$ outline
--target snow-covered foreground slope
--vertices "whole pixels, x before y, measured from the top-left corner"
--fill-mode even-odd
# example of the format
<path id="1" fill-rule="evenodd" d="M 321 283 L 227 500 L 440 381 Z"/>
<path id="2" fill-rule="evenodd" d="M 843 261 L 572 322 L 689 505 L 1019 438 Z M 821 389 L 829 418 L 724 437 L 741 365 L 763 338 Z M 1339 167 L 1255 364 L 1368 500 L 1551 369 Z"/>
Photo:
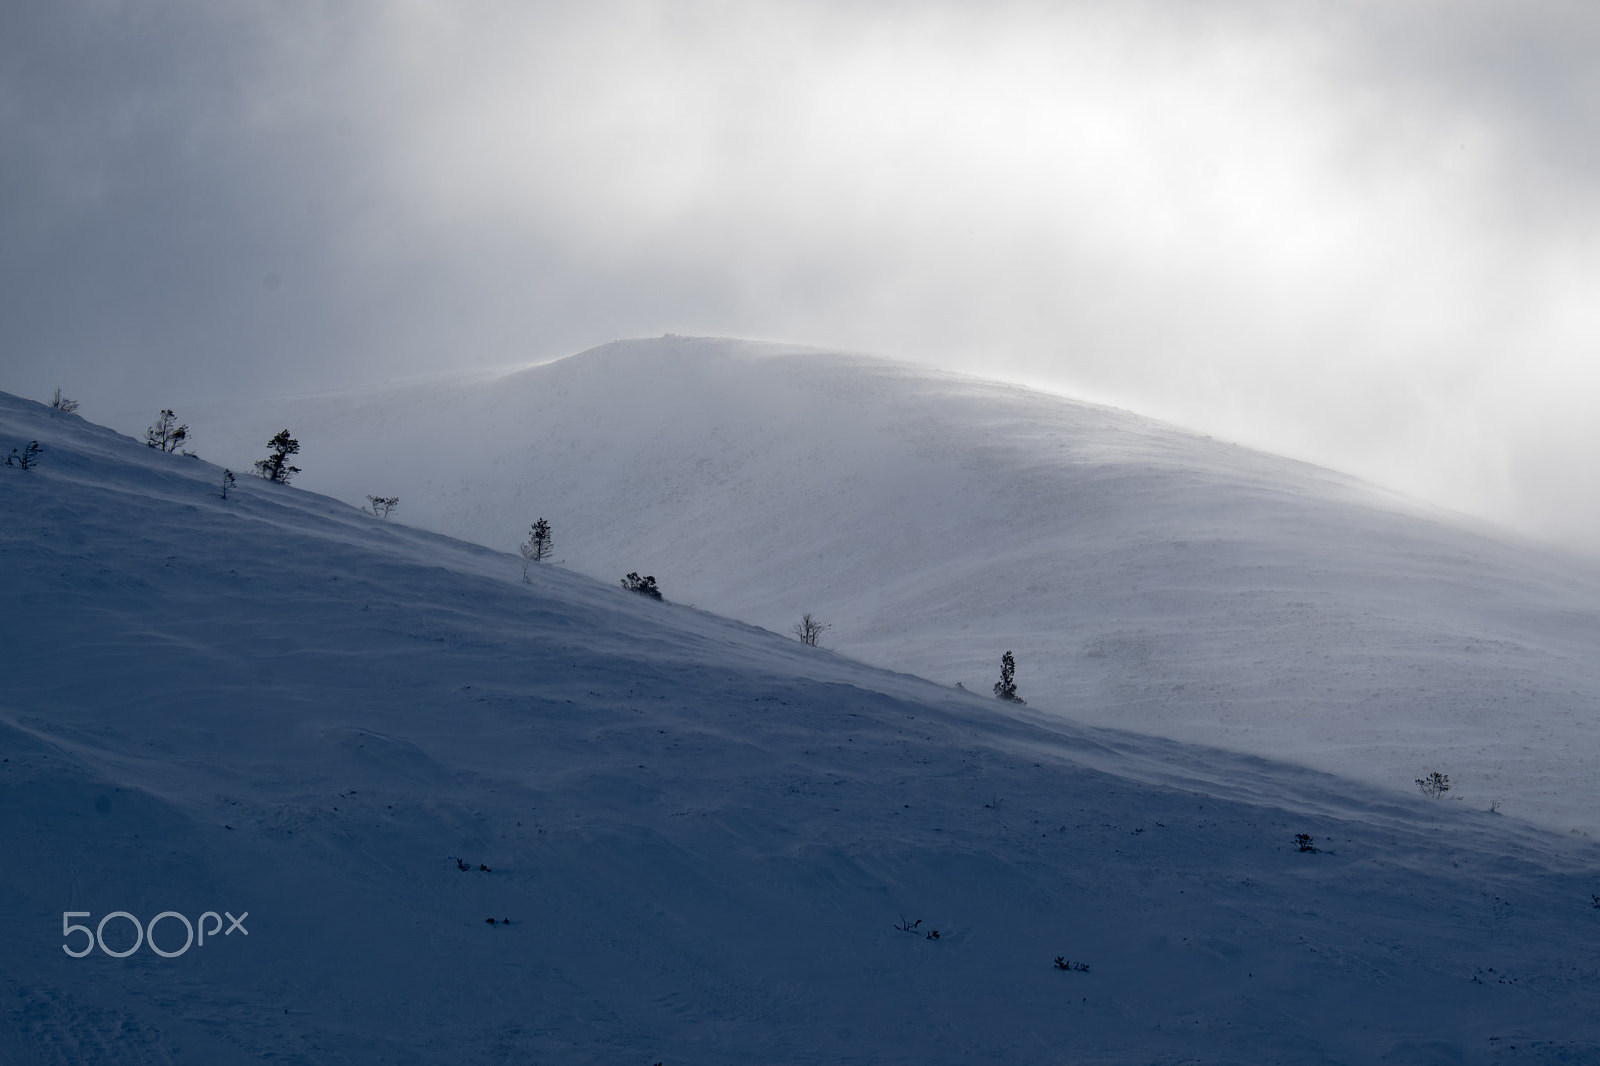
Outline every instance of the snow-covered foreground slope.
<path id="1" fill-rule="evenodd" d="M 1446 802 L 1387 793 L 1293 766 L 1109 730 L 866 667 L 744 625 L 543 567 L 524 585 L 510 556 L 366 517 L 328 498 L 245 478 L 225 503 L 210 464 L 155 452 L 77 419 L 0 395 L 0 451 L 32 438 L 46 448 L 35 470 L 0 469 L 0 1063 L 22 1063 L 1123 1063 L 1578 1062 L 1599 1058 L 1600 856 L 1590 842 Z M 95 926 L 112 913 L 249 916 L 177 957 L 65 953 L 61 920 Z M 134 945 L 129 919 L 113 918 L 102 933 L 111 952 Z M 169 916 L 155 927 L 163 951 L 183 946 L 182 922 Z"/>
<path id="2" fill-rule="evenodd" d="M 1592 779 L 1600 742 L 1600 578 L 1591 565 L 1514 544 L 1323 469 L 1242 449 L 1128 414 L 1023 389 L 873 359 L 745 342 L 670 337 L 611 344 L 552 364 L 338 396 L 183 409 L 202 455 L 241 463 L 263 454 L 266 437 L 287 426 L 304 442 L 302 484 L 360 504 L 367 493 L 400 496 L 404 520 L 509 552 L 540 515 L 551 521 L 565 566 L 612 582 L 630 569 L 656 575 L 669 596 L 784 633 L 807 610 L 833 625 L 824 642 L 867 661 L 987 693 L 1006 649 L 1015 650 L 1022 693 L 1034 707 L 1074 718 L 1285 759 L 1401 791 L 1429 770 L 1449 773 L 1456 799 L 1560 828 L 1600 834 L 1600 793 Z"/>

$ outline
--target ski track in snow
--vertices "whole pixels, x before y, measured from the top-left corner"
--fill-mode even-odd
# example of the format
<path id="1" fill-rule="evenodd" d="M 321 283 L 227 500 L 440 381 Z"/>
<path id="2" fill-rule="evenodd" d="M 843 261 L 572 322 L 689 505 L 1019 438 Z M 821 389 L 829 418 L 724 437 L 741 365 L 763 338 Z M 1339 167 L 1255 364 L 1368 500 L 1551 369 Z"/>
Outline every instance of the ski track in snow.
<path id="1" fill-rule="evenodd" d="M 36 470 L 1 469 L 0 929 L 0 1062 L 282 1063 L 1577 1062 L 1600 1060 L 1599 854 L 1585 838 L 1267 758 L 1072 721 L 1046 700 L 1022 708 L 863 663 L 675 603 L 657 604 L 559 567 L 538 568 L 524 585 L 516 557 L 365 515 L 328 498 L 243 477 L 229 502 L 217 499 L 218 467 L 153 451 L 76 418 L 0 394 L 0 443 L 38 439 L 46 447 Z M 61 912 L 127 910 L 144 920 L 164 910 L 250 912 L 248 936 L 218 937 L 178 958 L 63 954 Z M 1056 970 L 1057 955 L 1090 968 Z"/>

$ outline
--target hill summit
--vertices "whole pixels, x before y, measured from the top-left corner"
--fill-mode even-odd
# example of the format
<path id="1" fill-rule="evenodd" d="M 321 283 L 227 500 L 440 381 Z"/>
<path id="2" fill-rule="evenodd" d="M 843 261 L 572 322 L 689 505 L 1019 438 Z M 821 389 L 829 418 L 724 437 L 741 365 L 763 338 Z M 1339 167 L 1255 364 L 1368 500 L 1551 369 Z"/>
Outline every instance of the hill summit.
<path id="1" fill-rule="evenodd" d="M 1014 651 L 1020 692 L 1034 707 L 1082 720 L 1288 760 L 1406 792 L 1424 772 L 1449 772 L 1461 801 L 1567 829 L 1600 834 L 1600 796 L 1579 786 L 1597 753 L 1594 725 L 1600 694 L 1600 580 L 1591 566 L 1308 464 L 1256 452 L 1117 410 L 1011 385 L 848 353 L 730 339 L 671 337 L 616 342 L 547 364 L 311 397 L 185 410 L 203 454 L 248 460 L 284 425 L 304 441 L 302 484 L 359 504 L 367 494 L 399 495 L 402 520 L 500 550 L 513 550 L 539 516 L 551 521 L 562 566 L 612 582 L 629 570 L 656 576 L 669 596 L 785 634 L 805 612 L 831 625 L 824 643 L 867 662 L 988 693 L 1006 650 Z"/>

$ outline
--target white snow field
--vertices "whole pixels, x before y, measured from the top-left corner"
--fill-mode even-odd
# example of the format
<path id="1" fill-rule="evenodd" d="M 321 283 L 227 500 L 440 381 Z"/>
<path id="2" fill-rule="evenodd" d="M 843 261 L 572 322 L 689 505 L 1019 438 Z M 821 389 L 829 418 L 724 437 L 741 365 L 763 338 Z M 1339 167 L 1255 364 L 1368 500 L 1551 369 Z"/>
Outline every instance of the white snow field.
<path id="1" fill-rule="evenodd" d="M 35 439 L 44 447 L 32 470 L 0 469 L 0 1063 L 562 1063 L 649 1064 L 856 1063 L 1571 1063 L 1600 1061 L 1600 853 L 1592 841 L 1463 805 L 1369 786 L 1281 762 L 1103 728 L 865 665 L 788 638 L 547 565 L 523 582 L 517 557 L 371 517 L 327 497 L 246 477 L 222 501 L 219 469 L 0 393 L 0 454 Z M 1158 689 L 1177 661 L 1269 694 L 1292 668 L 1241 661 L 1211 617 L 1186 647 L 1166 600 L 1184 596 L 1182 558 L 1236 559 L 1240 628 L 1266 614 L 1306 641 L 1328 611 L 1372 612 L 1385 638 L 1414 633 L 1414 647 L 1367 646 L 1373 671 L 1398 654 L 1430 682 L 1447 678 L 1393 583 L 1467 581 L 1468 562 L 1441 559 L 1395 533 L 1388 567 L 1348 594 L 1306 575 L 1305 609 L 1278 602 L 1301 546 L 1247 561 L 1272 540 L 1206 526 L 1225 469 L 1271 484 L 1272 462 L 1219 448 L 1188 490 L 1157 460 L 1142 423 L 1091 410 L 1083 418 L 1132 429 L 1096 443 L 1086 431 L 1063 441 L 1083 488 L 1057 505 L 1085 544 L 1071 571 L 1036 575 L 1063 588 L 1110 589 L 1095 560 L 1119 566 L 1112 520 L 1138 511 L 1124 496 L 1194 500 L 1190 549 L 1170 545 L 1171 519 L 1143 547 L 1166 584 L 1132 595 L 1124 617 L 1149 643 L 1142 659 L 1108 631 L 1103 675 L 1073 689 L 1079 710 L 1121 685 Z M 1523 655 L 1549 666 L 1566 635 L 1547 603 L 1559 581 L 1527 565 L 1528 600 L 1459 605 L 1445 628 L 1479 617 L 1552 631 Z M 888 568 L 915 545 L 827 542 L 768 565 L 823 576 L 866 551 Z M 602 572 L 654 567 L 670 598 L 713 572 L 668 569 L 660 556 L 597 561 Z M 1277 501 L 1261 488 L 1257 517 L 1340 514 L 1316 497 Z M 1026 594 L 1038 557 L 996 541 L 988 549 Z M 1438 534 L 1498 567 L 1517 557 L 1461 534 Z M 998 511 L 981 536 L 1011 528 L 1002 499 L 958 505 L 962 515 Z M 938 499 L 927 504 L 930 541 L 980 536 L 947 526 Z M 927 471 L 907 451 L 899 506 L 910 506 Z M 774 484 L 723 483 L 730 502 L 781 483 L 782 467 L 756 464 Z M 1328 671 L 1347 668 L 1349 637 L 1327 626 Z M 1124 468 L 1145 472 L 1109 499 L 1092 488 Z M 1200 572 L 1195 603 L 1218 595 L 1227 570 Z M 1011 463 L 1001 430 L 977 463 Z M 589 550 L 568 518 L 566 553 Z M 937 632 L 932 606 L 905 624 Z M 208 933 L 184 952 L 184 919 Z M 1486 637 L 1480 657 L 1514 661 Z M 1359 491 L 1328 479 L 1327 498 Z M 649 467 L 637 484 L 657 504 Z M 786 508 L 772 522 L 812 520 Z"/>
<path id="2" fill-rule="evenodd" d="M 1432 770 L 1450 775 L 1452 799 L 1564 830 L 1600 834 L 1600 573 L 1593 562 L 1566 557 L 1317 467 L 1247 450 L 1127 413 L 1016 387 L 871 358 L 744 341 L 672 337 L 614 343 L 549 364 L 334 395 L 181 408 L 201 455 L 247 465 L 286 426 L 303 442 L 301 485 L 362 505 L 366 493 L 401 497 L 396 519 L 511 552 L 538 516 L 550 520 L 564 566 L 613 583 L 630 569 L 656 576 L 669 597 L 786 634 L 804 611 L 832 624 L 823 642 L 858 659 L 988 694 L 1005 650 L 1015 651 L 1021 692 L 1033 707 L 1072 718 L 1292 761 L 1401 792 Z"/>

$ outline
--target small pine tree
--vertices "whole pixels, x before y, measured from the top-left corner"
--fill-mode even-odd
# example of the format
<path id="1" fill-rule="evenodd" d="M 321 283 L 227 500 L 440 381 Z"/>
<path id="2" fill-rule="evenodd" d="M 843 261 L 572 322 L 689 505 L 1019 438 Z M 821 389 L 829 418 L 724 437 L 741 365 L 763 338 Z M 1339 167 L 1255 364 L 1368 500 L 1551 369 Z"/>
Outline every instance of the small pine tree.
<path id="1" fill-rule="evenodd" d="M 1421 778 L 1416 779 L 1416 783 L 1423 794 L 1436 799 L 1451 789 L 1448 776 L 1438 771 L 1434 771 Z"/>
<path id="2" fill-rule="evenodd" d="M 227 500 L 230 489 L 234 486 L 236 479 L 231 470 L 225 469 L 221 480 L 220 495 L 221 499 Z"/>
<path id="3" fill-rule="evenodd" d="M 530 543 L 534 549 L 534 562 L 542 562 L 549 557 L 553 549 L 553 537 L 550 525 L 547 520 L 540 517 L 530 529 Z"/>
<path id="4" fill-rule="evenodd" d="M 21 452 L 14 448 L 6 459 L 6 466 L 14 466 L 26 471 L 36 464 L 38 455 L 42 449 L 36 440 L 30 442 Z"/>
<path id="5" fill-rule="evenodd" d="M 78 409 L 79 405 L 78 401 L 70 399 L 64 396 L 59 387 L 54 390 L 54 395 L 50 404 L 51 408 L 58 410 L 64 413 L 73 413 Z"/>
<path id="6" fill-rule="evenodd" d="M 175 452 L 188 436 L 188 426 L 178 425 L 174 411 L 170 409 L 162 409 L 156 424 L 147 429 L 146 446 L 166 452 Z"/>
<path id="7" fill-rule="evenodd" d="M 294 475 L 300 472 L 300 468 L 287 464 L 287 456 L 300 452 L 299 442 L 291 437 L 289 432 L 286 428 L 273 437 L 267 445 L 271 451 L 267 459 L 256 461 L 255 466 L 256 473 L 265 480 L 287 484 Z"/>
<path id="8" fill-rule="evenodd" d="M 662 600 L 663 596 L 656 583 L 656 579 L 652 576 L 641 577 L 637 572 L 630 572 L 621 581 L 622 586 L 629 590 L 656 600 Z"/>
<path id="9" fill-rule="evenodd" d="M 535 563 L 541 563 L 550 557 L 553 549 L 553 537 L 550 525 L 547 520 L 541 517 L 530 528 L 530 537 L 526 544 L 528 558 Z"/>
<path id="10" fill-rule="evenodd" d="M 1017 686 L 1014 679 L 1015 663 L 1012 652 L 1008 650 L 1002 657 L 1001 679 L 994 686 L 994 693 L 997 698 L 1011 702 L 1022 704 L 1027 703 L 1017 693 Z"/>
<path id="11" fill-rule="evenodd" d="M 519 552 L 523 560 L 523 578 L 525 582 L 529 581 L 530 569 L 532 565 L 543 563 L 551 555 L 553 540 L 549 523 L 541 517 L 531 526 L 529 540 L 519 545 Z"/>

